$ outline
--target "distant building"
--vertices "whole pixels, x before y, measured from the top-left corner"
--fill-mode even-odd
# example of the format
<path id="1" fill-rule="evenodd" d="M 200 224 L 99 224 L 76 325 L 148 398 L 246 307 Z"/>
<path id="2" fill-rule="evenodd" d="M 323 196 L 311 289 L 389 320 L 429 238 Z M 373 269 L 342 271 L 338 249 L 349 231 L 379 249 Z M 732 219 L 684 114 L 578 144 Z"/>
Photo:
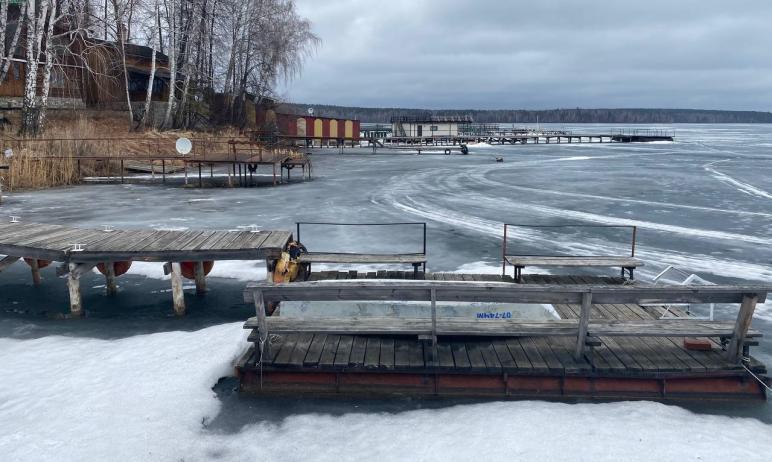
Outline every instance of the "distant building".
<path id="1" fill-rule="evenodd" d="M 412 115 L 408 116 L 393 116 L 391 119 L 393 137 L 451 137 L 458 136 L 465 126 L 467 126 L 473 122 L 471 116 L 465 115 L 461 116 L 455 115 L 439 115 L 426 114 L 416 116 Z"/>
<path id="2" fill-rule="evenodd" d="M 256 124 L 260 132 L 264 135 L 274 134 L 296 140 L 305 144 L 326 144 L 331 140 L 339 144 L 344 142 L 356 141 L 360 140 L 360 121 L 353 119 L 342 119 L 312 115 L 303 115 L 293 114 L 269 98 L 262 98 L 261 102 L 256 105 Z"/>

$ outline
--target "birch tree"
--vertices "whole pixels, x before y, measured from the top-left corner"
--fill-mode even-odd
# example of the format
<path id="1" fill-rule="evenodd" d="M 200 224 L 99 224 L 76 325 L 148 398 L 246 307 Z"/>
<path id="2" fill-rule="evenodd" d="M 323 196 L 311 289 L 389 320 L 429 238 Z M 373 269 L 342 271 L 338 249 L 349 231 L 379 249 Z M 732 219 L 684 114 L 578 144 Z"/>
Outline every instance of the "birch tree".
<path id="1" fill-rule="evenodd" d="M 3 61 L 0 67 L 0 86 L 4 83 L 17 47 L 18 40 L 21 32 L 22 19 L 26 14 L 27 3 L 25 2 L 21 9 L 8 49 L 3 48 Z M 9 17 L 10 13 L 8 0 L 0 0 L 0 43 L 5 48 L 6 38 L 6 34 L 9 24 Z"/>
<path id="2" fill-rule="evenodd" d="M 27 0 L 25 20 L 26 34 L 26 57 L 24 93 L 22 105 L 22 123 L 20 129 L 21 135 L 36 135 L 38 116 L 37 84 L 39 67 L 40 47 L 44 30 L 44 25 L 51 0 L 42 0 L 42 5 L 38 4 L 37 0 Z"/>
<path id="3" fill-rule="evenodd" d="M 153 89 L 155 84 L 156 62 L 157 50 L 159 46 L 160 32 L 155 30 L 160 24 L 160 9 L 159 0 L 154 0 L 154 18 L 152 22 L 150 35 L 152 40 L 151 51 L 151 68 L 149 76 L 144 109 L 140 123 L 141 127 L 144 129 L 147 125 L 147 118 L 151 111 Z"/>

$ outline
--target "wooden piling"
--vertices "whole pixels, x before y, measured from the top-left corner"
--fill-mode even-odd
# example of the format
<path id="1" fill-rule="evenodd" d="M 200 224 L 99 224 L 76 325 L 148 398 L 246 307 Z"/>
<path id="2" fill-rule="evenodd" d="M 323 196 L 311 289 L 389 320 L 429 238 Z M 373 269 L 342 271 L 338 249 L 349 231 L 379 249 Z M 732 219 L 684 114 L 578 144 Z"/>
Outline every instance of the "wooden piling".
<path id="1" fill-rule="evenodd" d="M 41 278 L 39 265 L 38 260 L 33 258 L 28 260 L 30 265 L 32 277 L 33 285 L 37 286 L 41 284 Z"/>
<path id="2" fill-rule="evenodd" d="M 183 316 L 186 310 L 184 298 L 183 285 L 181 273 L 181 266 L 179 262 L 172 262 L 170 276 L 172 288 L 173 302 L 174 311 L 177 316 Z"/>
<path id="3" fill-rule="evenodd" d="M 117 294 L 117 288 L 115 270 L 115 262 L 105 262 L 104 265 L 105 269 L 106 291 L 106 295 L 113 295 Z"/>
<path id="4" fill-rule="evenodd" d="M 206 276 L 203 261 L 197 261 L 195 264 L 195 275 L 196 293 L 201 296 L 207 292 L 206 283 Z"/>
<path id="5" fill-rule="evenodd" d="M 83 313 L 80 288 L 80 273 L 76 271 L 77 265 L 71 263 L 69 266 L 69 271 L 67 275 L 67 283 L 70 301 L 70 314 L 74 317 L 81 317 Z"/>

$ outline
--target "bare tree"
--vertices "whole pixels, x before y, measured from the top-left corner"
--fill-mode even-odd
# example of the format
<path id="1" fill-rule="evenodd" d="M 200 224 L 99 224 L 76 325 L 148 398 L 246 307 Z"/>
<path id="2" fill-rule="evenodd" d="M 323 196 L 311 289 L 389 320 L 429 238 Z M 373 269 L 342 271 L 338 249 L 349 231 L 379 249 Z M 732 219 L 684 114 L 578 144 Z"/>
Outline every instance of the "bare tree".
<path id="1" fill-rule="evenodd" d="M 4 59 L 0 68 L 0 85 L 2 85 L 6 77 L 16 50 L 22 27 L 22 19 L 26 14 L 27 3 L 20 7 L 20 13 L 8 49 L 3 48 L 3 55 Z M 5 48 L 6 38 L 6 34 L 9 24 L 9 17 L 10 13 L 9 6 L 10 1 L 2 0 L 0 7 L 0 43 Z"/>
<path id="2" fill-rule="evenodd" d="M 154 17 L 150 34 L 152 38 L 151 64 L 151 68 L 149 76 L 145 104 L 141 120 L 141 127 L 146 128 L 148 115 L 151 111 L 153 89 L 155 84 L 156 62 L 157 50 L 159 46 L 159 42 L 160 36 L 155 29 L 160 23 L 160 9 L 159 0 L 154 0 Z"/>

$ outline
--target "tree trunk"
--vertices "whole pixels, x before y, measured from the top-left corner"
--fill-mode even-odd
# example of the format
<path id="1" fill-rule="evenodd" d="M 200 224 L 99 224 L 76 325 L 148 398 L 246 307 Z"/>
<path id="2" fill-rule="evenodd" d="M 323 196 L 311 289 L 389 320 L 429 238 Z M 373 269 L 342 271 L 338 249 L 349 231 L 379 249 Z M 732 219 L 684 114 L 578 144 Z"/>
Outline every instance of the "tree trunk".
<path id="1" fill-rule="evenodd" d="M 177 71 L 176 60 L 176 32 L 177 34 L 176 25 L 175 0 L 171 0 L 168 13 L 169 33 L 169 53 L 168 58 L 170 69 L 170 85 L 167 108 L 163 124 L 163 128 L 171 128 L 173 111 L 175 104 L 176 75 Z"/>
<path id="2" fill-rule="evenodd" d="M 28 4 L 26 18 L 26 25 L 27 29 L 26 38 L 26 59 L 25 86 L 22 107 L 22 123 L 20 129 L 21 135 L 36 135 L 37 111 L 38 107 L 37 100 L 37 80 L 39 59 L 38 56 L 42 38 L 43 28 L 39 21 L 36 0 L 28 0 Z M 47 12 L 47 3 L 41 9 L 40 16 L 44 18 Z"/>
<path id="3" fill-rule="evenodd" d="M 124 36 L 125 26 L 123 22 L 125 11 L 125 7 L 118 4 L 118 0 L 112 0 L 114 11 L 114 17 L 116 25 L 117 38 L 120 48 L 122 70 L 124 78 L 125 94 L 128 111 L 129 131 L 133 129 L 134 118 L 131 103 L 128 71 L 126 63 L 125 41 L 126 37 Z"/>
<path id="4" fill-rule="evenodd" d="M 3 60 L 2 69 L 0 69 L 0 85 L 4 82 L 11 64 L 11 59 L 13 58 L 17 45 L 21 30 L 22 19 L 26 16 L 26 11 L 28 7 L 25 1 L 25 5 L 20 14 L 16 29 L 12 38 L 9 48 L 6 53 L 4 49 L 5 60 Z M 9 2 L 2 0 L 5 6 Z M 2 44 L 4 47 L 5 41 L 3 40 Z"/>
<path id="5" fill-rule="evenodd" d="M 38 112 L 37 131 L 41 133 L 45 130 L 45 113 L 47 108 L 51 77 L 54 61 L 53 43 L 54 25 L 57 20 L 57 4 L 56 0 L 47 0 L 49 9 L 48 22 L 48 27 L 46 32 L 45 49 L 45 56 L 46 60 L 44 70 L 43 79 L 43 88 L 41 94 Z"/>
<path id="6" fill-rule="evenodd" d="M 148 85 L 145 103 L 145 106 L 141 121 L 141 125 L 143 129 L 147 127 L 147 119 L 151 109 L 153 88 L 154 86 L 154 81 L 156 70 L 156 50 L 158 47 L 158 36 L 154 30 L 151 34 L 153 40 L 151 62 L 151 69 L 148 81 Z M 155 23 L 160 24 L 160 16 L 158 0 L 155 0 Z"/>

